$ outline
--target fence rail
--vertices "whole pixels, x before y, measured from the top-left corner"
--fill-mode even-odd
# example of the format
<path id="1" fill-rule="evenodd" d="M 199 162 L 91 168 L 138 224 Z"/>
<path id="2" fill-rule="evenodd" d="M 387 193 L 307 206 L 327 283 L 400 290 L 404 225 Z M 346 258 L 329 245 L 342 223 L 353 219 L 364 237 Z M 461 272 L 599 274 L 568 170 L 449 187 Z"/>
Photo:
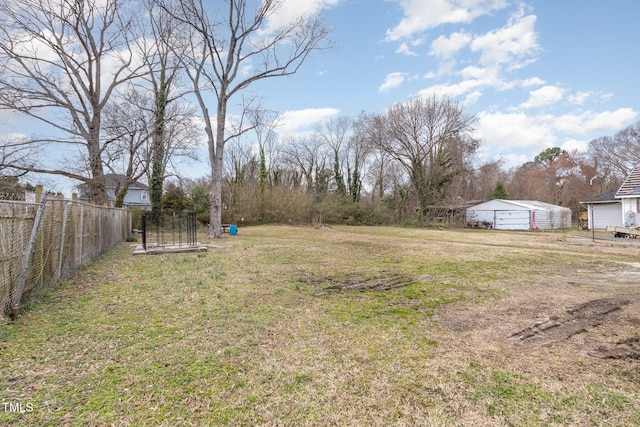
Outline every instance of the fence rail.
<path id="1" fill-rule="evenodd" d="M 52 286 L 75 272 L 130 235 L 131 227 L 130 211 L 121 209 L 95 206 L 84 202 L 44 197 L 42 204 L 0 200 L 0 315 L 15 315 L 21 304 L 27 301 L 35 290 Z M 36 220 L 39 206 L 42 211 L 39 225 Z"/>

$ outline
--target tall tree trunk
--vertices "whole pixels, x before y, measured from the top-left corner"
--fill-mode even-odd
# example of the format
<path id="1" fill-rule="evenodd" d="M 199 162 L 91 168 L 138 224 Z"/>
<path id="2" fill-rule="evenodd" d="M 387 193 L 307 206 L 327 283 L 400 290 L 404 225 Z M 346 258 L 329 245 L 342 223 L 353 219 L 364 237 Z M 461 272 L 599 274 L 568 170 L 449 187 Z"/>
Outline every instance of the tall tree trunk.
<path id="1" fill-rule="evenodd" d="M 124 200 L 132 183 L 132 182 L 129 178 L 125 178 L 125 180 L 120 187 L 116 189 L 115 206 L 116 207 L 120 208 L 124 207 Z"/>
<path id="2" fill-rule="evenodd" d="M 102 151 L 100 147 L 100 116 L 94 114 L 93 122 L 90 127 L 89 132 L 89 137 L 87 142 L 87 146 L 89 154 L 89 160 L 92 177 L 90 185 L 94 202 L 97 205 L 108 205 L 108 199 L 106 191 L 106 183 L 104 175 L 104 171 L 102 157 Z"/>
<path id="3" fill-rule="evenodd" d="M 259 184 L 259 214 L 260 220 L 265 219 L 265 196 L 267 183 L 267 179 L 269 175 L 269 173 L 266 167 L 266 160 L 265 155 L 264 146 L 260 145 L 260 161 Z"/>
<path id="4" fill-rule="evenodd" d="M 211 238 L 217 238 L 222 237 L 221 217 L 222 211 L 222 196 L 221 198 L 222 190 L 222 159 L 218 160 L 217 159 L 212 162 L 212 180 L 207 198 L 210 205 L 210 221 L 208 237 Z"/>
<path id="5" fill-rule="evenodd" d="M 416 195 L 416 213 L 418 222 L 422 222 L 426 215 L 430 199 L 430 188 L 429 181 L 425 175 L 424 166 L 418 162 L 413 162 L 412 171 L 412 185 Z"/>
<path id="6" fill-rule="evenodd" d="M 337 193 L 341 196 L 346 195 L 346 189 L 342 173 L 340 169 L 339 156 L 338 150 L 334 150 L 334 178 L 336 182 L 337 188 Z"/>
<path id="7" fill-rule="evenodd" d="M 157 213 L 162 212 L 162 200 L 165 169 L 165 124 L 166 108 L 168 103 L 167 94 L 169 89 L 165 77 L 165 70 L 161 69 L 160 86 L 155 92 L 156 102 L 156 107 L 154 113 L 154 130 L 152 146 L 152 162 L 151 185 L 151 202 L 152 212 Z"/>
<path id="8" fill-rule="evenodd" d="M 209 150 L 212 180 L 208 197 L 211 210 L 208 238 L 222 238 L 222 189 L 223 155 L 225 140 L 224 134 L 226 117 L 226 99 L 218 101 L 217 116 L 217 126 L 215 143 L 209 143 Z M 223 94 L 226 88 L 221 88 Z"/>

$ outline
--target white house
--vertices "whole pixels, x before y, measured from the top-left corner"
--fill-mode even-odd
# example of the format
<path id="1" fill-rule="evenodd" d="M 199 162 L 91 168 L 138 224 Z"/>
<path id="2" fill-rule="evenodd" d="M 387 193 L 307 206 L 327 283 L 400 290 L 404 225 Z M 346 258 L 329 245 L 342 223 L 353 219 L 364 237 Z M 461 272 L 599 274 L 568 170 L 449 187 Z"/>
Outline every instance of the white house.
<path id="1" fill-rule="evenodd" d="M 151 206 L 149 196 L 149 187 L 146 185 L 137 181 L 130 185 L 124 199 L 123 203 L 124 207 L 134 208 L 135 207 L 144 210 L 150 210 Z M 114 204 L 116 196 L 116 189 L 123 185 L 126 177 L 124 175 L 110 174 L 105 174 L 106 189 L 108 201 Z M 78 187 L 79 193 L 79 198 L 82 200 L 90 200 L 90 190 L 88 186 L 83 184 Z"/>
<path id="2" fill-rule="evenodd" d="M 571 209 L 538 201 L 494 199 L 471 207 L 466 210 L 466 219 L 468 224 L 480 224 L 484 227 L 502 230 L 519 230 L 554 229 L 567 228 L 571 226 Z"/>
<path id="3" fill-rule="evenodd" d="M 600 229 L 606 229 L 607 226 L 636 226 L 640 225 L 640 165 L 637 165 L 626 179 L 618 190 L 611 191 L 581 202 L 581 204 L 587 207 L 588 215 L 589 228 Z"/>
<path id="4" fill-rule="evenodd" d="M 633 227 L 640 225 L 640 165 L 638 163 L 623 183 L 617 192 L 615 198 L 621 200 L 621 207 L 622 221 L 625 226 Z"/>

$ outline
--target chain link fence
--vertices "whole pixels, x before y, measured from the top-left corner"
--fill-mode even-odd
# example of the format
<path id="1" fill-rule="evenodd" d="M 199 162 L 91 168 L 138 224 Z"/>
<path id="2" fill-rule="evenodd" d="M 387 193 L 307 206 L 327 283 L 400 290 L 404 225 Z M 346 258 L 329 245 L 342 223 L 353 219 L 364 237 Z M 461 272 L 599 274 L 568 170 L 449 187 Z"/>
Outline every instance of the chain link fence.
<path id="1" fill-rule="evenodd" d="M 129 210 L 96 206 L 82 202 L 45 196 L 40 204 L 32 203 L 0 200 L 0 316 L 4 315 L 15 316 L 20 307 L 36 290 L 49 287 L 69 276 L 130 235 L 131 227 L 131 219 Z"/>

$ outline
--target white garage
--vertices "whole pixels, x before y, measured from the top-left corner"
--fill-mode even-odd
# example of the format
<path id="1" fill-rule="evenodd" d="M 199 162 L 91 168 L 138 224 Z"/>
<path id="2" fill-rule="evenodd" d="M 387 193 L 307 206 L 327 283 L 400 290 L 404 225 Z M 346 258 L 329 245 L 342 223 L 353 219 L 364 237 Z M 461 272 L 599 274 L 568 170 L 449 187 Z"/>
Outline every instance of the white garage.
<path id="1" fill-rule="evenodd" d="M 624 226 L 622 211 L 622 204 L 620 200 L 615 198 L 616 191 L 610 191 L 580 203 L 587 207 L 589 230 L 592 226 L 596 229 L 606 229 L 607 226 Z"/>
<path id="2" fill-rule="evenodd" d="M 571 209 L 538 201 L 494 199 L 471 207 L 466 210 L 466 220 L 468 225 L 501 230 L 539 230 L 567 228 L 571 227 Z"/>

